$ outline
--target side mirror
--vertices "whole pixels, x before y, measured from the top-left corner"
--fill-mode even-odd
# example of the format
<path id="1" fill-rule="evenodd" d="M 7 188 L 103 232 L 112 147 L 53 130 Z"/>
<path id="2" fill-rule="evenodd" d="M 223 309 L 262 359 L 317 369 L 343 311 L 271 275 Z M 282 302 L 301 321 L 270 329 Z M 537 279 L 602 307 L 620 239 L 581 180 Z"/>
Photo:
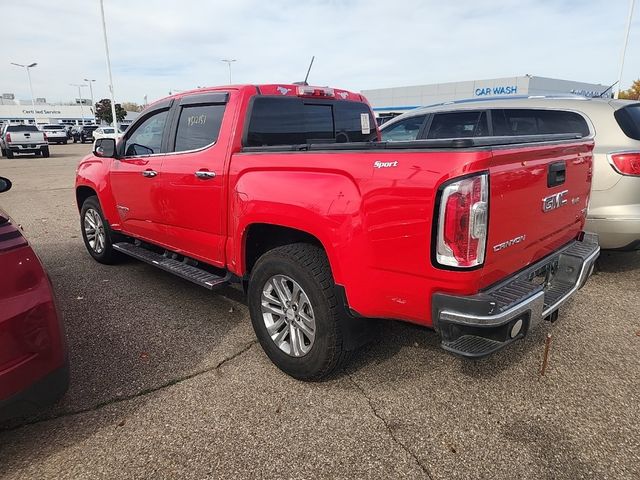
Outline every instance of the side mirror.
<path id="1" fill-rule="evenodd" d="M 0 177 L 0 193 L 6 192 L 7 191 L 11 189 L 12 185 L 11 181 L 9 179 L 2 177 Z"/>
<path id="2" fill-rule="evenodd" d="M 94 155 L 98 157 L 105 158 L 114 158 L 116 154 L 116 143 L 115 139 L 111 138 L 102 138 L 95 141 Z"/>

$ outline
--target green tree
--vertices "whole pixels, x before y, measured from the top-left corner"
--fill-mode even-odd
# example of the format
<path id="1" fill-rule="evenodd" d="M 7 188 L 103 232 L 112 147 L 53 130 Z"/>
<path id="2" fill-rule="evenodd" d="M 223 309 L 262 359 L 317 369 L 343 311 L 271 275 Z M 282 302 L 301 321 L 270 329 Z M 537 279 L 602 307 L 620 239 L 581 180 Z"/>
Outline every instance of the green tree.
<path id="1" fill-rule="evenodd" d="M 620 99 L 640 100 L 640 79 L 636 79 L 628 90 L 620 91 L 619 96 Z"/>
<path id="2" fill-rule="evenodd" d="M 110 99 L 103 99 L 95 104 L 95 115 L 97 120 L 106 122 L 108 125 L 113 123 L 111 107 L 111 103 Z M 116 113 L 117 121 L 122 122 L 126 116 L 126 112 L 124 108 L 119 104 L 115 104 Z"/>

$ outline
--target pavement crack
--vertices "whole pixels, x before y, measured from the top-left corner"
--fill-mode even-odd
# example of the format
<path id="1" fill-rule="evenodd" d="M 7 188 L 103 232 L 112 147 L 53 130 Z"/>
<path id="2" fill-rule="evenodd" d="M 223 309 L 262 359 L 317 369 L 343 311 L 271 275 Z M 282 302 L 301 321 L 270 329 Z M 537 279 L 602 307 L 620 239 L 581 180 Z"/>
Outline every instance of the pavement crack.
<path id="1" fill-rule="evenodd" d="M 355 380 L 351 374 L 347 372 L 346 374 L 351 382 L 365 399 L 372 413 L 384 426 L 392 440 L 409 455 L 411 456 L 426 476 L 431 480 L 433 480 L 433 477 L 427 466 L 396 436 L 393 430 L 387 421 L 376 409 L 372 400 L 361 385 Z"/>
<path id="2" fill-rule="evenodd" d="M 108 406 L 128 401 L 154 393 L 184 382 L 204 374 L 217 370 L 250 350 L 257 342 L 257 340 L 253 340 L 231 355 L 224 358 L 214 365 L 197 371 L 179 378 L 173 379 L 156 386 L 146 389 L 140 391 L 130 395 L 117 397 L 98 403 L 95 405 L 87 408 L 62 412 L 58 414 L 41 418 L 37 418 L 31 421 L 21 423 L 17 425 L 6 428 L 0 427 L 0 433 L 16 430 L 28 426 L 58 419 L 96 411 Z"/>

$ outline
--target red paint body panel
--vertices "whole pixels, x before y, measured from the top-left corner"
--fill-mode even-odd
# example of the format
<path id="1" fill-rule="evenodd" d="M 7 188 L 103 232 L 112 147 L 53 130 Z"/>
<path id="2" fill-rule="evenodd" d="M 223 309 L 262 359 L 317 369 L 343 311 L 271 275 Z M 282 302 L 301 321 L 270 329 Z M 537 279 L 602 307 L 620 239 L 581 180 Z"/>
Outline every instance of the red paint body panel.
<path id="1" fill-rule="evenodd" d="M 592 141 L 573 141 L 567 144 L 529 145 L 474 149 L 426 150 L 389 150 L 241 152 L 241 143 L 250 99 L 258 93 L 255 86 L 239 86 L 186 92 L 176 96 L 222 90 L 231 94 L 217 143 L 198 152 L 164 156 L 157 180 L 158 195 L 151 200 L 154 218 L 161 218 L 161 233 L 139 235 L 122 223 L 117 213 L 107 174 L 119 160 L 99 159 L 104 168 L 80 167 L 77 185 L 96 185 L 106 215 L 114 228 L 228 270 L 240 276 L 246 275 L 245 240 L 249 226 L 258 223 L 286 226 L 314 235 L 326 249 L 336 282 L 344 287 L 350 307 L 363 316 L 400 319 L 431 326 L 431 295 L 437 291 L 471 295 L 536 261 L 576 238 L 582 228 L 590 184 Z M 480 172 L 489 172 L 489 217 L 487 255 L 482 267 L 466 271 L 441 269 L 432 264 L 432 231 L 439 187 L 449 179 Z M 547 164 L 563 160 L 567 166 L 567 180 L 562 187 L 547 188 Z M 566 189 L 568 204 L 552 212 L 542 212 L 542 198 Z M 257 87 L 261 95 L 296 95 L 296 85 L 265 85 Z M 216 171 L 216 178 L 204 183 L 191 177 L 196 169 Z M 525 241 L 495 253 L 492 246 L 524 234 Z M 335 90 L 356 101 L 366 101 L 359 94 Z M 395 163 L 393 168 L 373 168 L 376 161 Z M 90 164 L 97 159 L 89 156 L 84 162 Z"/>
<path id="2" fill-rule="evenodd" d="M 32 249 L 13 224 L 8 221 L 8 217 L 0 210 L 0 404 L 19 395 L 53 372 L 64 367 L 66 360 L 66 347 L 60 317 L 56 308 L 52 287 L 40 261 Z"/>

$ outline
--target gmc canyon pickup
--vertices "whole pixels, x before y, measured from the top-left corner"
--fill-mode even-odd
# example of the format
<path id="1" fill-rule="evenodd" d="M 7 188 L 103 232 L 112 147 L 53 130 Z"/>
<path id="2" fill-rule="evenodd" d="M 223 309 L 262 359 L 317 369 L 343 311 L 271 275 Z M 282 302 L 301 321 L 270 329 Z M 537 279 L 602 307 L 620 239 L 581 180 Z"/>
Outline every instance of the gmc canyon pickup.
<path id="1" fill-rule="evenodd" d="M 559 307 L 586 283 L 600 250 L 595 235 L 583 232 L 592 172 L 592 139 L 575 134 L 453 139 L 381 143 L 375 120 L 364 96 L 343 90 L 294 84 L 220 87 L 180 93 L 150 105 L 120 139 L 97 139 L 93 153 L 82 160 L 77 168 L 76 193 L 84 242 L 93 259 L 110 265 L 126 254 L 210 289 L 235 280 L 245 286 L 254 332 L 267 355 L 283 371 L 299 379 L 319 379 L 333 372 L 354 349 L 369 339 L 368 318 L 398 319 L 434 328 L 440 335 L 444 349 L 466 357 L 483 357 L 523 337 L 543 319 L 555 320 Z"/>

